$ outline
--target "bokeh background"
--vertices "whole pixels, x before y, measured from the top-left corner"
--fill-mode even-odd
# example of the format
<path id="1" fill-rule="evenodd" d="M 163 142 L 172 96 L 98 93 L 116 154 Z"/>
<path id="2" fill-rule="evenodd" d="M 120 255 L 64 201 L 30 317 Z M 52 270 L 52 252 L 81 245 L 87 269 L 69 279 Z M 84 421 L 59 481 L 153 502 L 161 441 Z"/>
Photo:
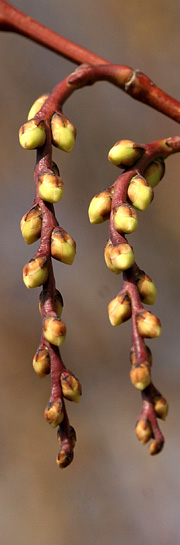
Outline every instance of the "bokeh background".
<path id="1" fill-rule="evenodd" d="M 161 425 L 166 437 L 165 449 L 158 457 L 150 457 L 146 446 L 142 447 L 135 437 L 134 426 L 141 409 L 140 396 L 129 381 L 130 322 L 114 329 L 108 321 L 107 305 L 120 289 L 121 281 L 105 267 L 103 251 L 108 235 L 108 225 L 90 226 L 86 210 L 93 195 L 113 183 L 117 175 L 116 169 L 106 161 L 108 150 L 117 140 L 126 138 L 141 143 L 178 134 L 179 128 L 174 122 L 132 99 L 107 83 L 100 83 L 74 94 L 63 110 L 77 128 L 78 137 L 71 155 L 55 150 L 54 159 L 59 164 L 65 187 L 63 201 L 56 206 L 56 213 L 60 223 L 77 241 L 77 256 L 72 267 L 55 263 L 56 282 L 63 295 L 65 304 L 63 318 L 67 325 L 67 339 L 62 348 L 63 361 L 82 382 L 83 396 L 80 405 L 67 404 L 72 425 L 76 428 L 78 439 L 73 464 L 63 471 L 57 469 L 55 460 L 58 450 L 55 431 L 46 425 L 43 414 L 50 392 L 50 380 L 41 381 L 34 373 L 31 362 L 39 342 L 41 328 L 38 307 L 38 290 L 27 291 L 22 280 L 22 267 L 34 254 L 38 246 L 25 246 L 18 223 L 34 199 L 33 176 L 35 152 L 27 152 L 20 148 L 18 141 L 18 128 L 25 122 L 30 106 L 38 96 L 49 90 L 75 68 L 73 64 L 19 36 L 0 33 L 1 109 L 0 149 L 1 235 L 1 275 L 0 290 L 1 312 L 1 418 L 0 483 L 1 493 L 0 528 L 2 545 L 130 545 L 167 545 L 180 542 L 179 502 L 180 498 L 180 444 L 179 421 L 180 412 L 179 377 L 179 247 L 178 243 L 180 186 L 179 155 L 168 159 L 165 178 L 156 189 L 154 202 L 145 213 L 139 213 L 139 228 L 131 238 L 138 264 L 153 278 L 159 292 L 154 311 L 160 318 L 163 326 L 161 339 L 149 342 L 154 357 L 153 380 L 171 405 L 167 422 Z M 179 98 L 179 33 L 180 1 L 156 0 L 85 0 L 52 0 L 15 0 L 15 6 L 54 30 L 115 63 L 126 64 L 143 71 L 163 89 L 175 98 Z"/>

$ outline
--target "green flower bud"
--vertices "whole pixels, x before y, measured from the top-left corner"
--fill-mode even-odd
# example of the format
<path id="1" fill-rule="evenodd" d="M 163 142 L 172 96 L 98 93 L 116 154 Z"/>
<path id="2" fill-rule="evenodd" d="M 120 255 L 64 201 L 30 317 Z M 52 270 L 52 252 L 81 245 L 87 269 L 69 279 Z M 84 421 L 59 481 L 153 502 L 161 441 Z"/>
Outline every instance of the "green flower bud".
<path id="1" fill-rule="evenodd" d="M 163 177 L 165 173 L 165 164 L 163 160 L 159 159 L 154 161 L 145 169 L 144 176 L 149 185 L 153 188 L 158 185 L 158 184 Z"/>
<path id="2" fill-rule="evenodd" d="M 88 211 L 89 217 L 91 224 L 98 224 L 103 222 L 107 220 L 110 216 L 112 200 L 112 196 L 111 192 L 107 189 L 98 194 L 94 196 L 90 203 Z"/>
<path id="3" fill-rule="evenodd" d="M 150 423 L 147 419 L 140 419 L 136 425 L 135 431 L 138 439 L 143 445 L 145 444 L 151 439 L 152 435 L 152 429 Z"/>
<path id="4" fill-rule="evenodd" d="M 47 258 L 43 256 L 39 257 L 36 257 L 30 260 L 25 266 L 23 270 L 23 280 L 27 288 L 33 288 L 38 287 L 42 285 L 47 281 L 48 277 L 48 265 Z"/>
<path id="5" fill-rule="evenodd" d="M 46 138 L 46 129 L 44 121 L 40 120 L 30 120 L 27 122 L 20 128 L 19 133 L 19 137 L 20 145 L 25 149 L 32 150 L 43 146 L 45 142 Z"/>
<path id="6" fill-rule="evenodd" d="M 153 398 L 153 402 L 155 411 L 157 417 L 163 420 L 167 420 L 166 419 L 168 412 L 168 404 L 166 400 L 163 396 L 159 395 L 158 395 Z"/>
<path id="7" fill-rule="evenodd" d="M 49 95 L 47 94 L 40 96 L 33 104 L 28 114 L 28 120 L 30 120 L 34 118 L 36 114 L 40 111 L 41 107 L 43 106 L 47 99 Z"/>
<path id="8" fill-rule="evenodd" d="M 63 305 L 63 299 L 61 293 L 56 289 L 55 288 L 54 303 L 54 308 L 56 313 L 59 319 L 61 317 Z M 39 296 L 39 310 L 40 314 L 42 313 L 43 297 L 43 291 L 42 291 Z"/>
<path id="9" fill-rule="evenodd" d="M 116 245 L 112 247 L 111 252 L 110 258 L 113 266 L 121 271 L 129 269 L 133 264 L 134 262 L 134 254 L 132 249 L 129 244 L 125 243 L 121 243 Z"/>
<path id="10" fill-rule="evenodd" d="M 126 204 L 114 207 L 113 212 L 113 221 L 115 229 L 120 233 L 124 233 L 128 234 L 134 232 L 136 229 L 138 225 L 138 221 L 136 212 L 132 207 L 127 204 Z"/>
<path id="11" fill-rule="evenodd" d="M 121 324 L 126 321 L 131 317 L 131 302 L 129 297 L 128 294 L 122 292 L 114 299 L 109 303 L 108 307 L 108 311 L 109 319 L 113 327 Z"/>
<path id="12" fill-rule="evenodd" d="M 50 425 L 54 428 L 56 427 L 63 421 L 64 417 L 63 407 L 63 403 L 61 399 L 59 399 L 54 402 L 49 402 L 45 410 L 44 414 L 45 418 Z"/>
<path id="13" fill-rule="evenodd" d="M 143 310 L 139 312 L 138 312 L 136 316 L 138 328 L 139 332 L 142 337 L 151 338 L 156 338 L 160 336 L 161 332 L 162 329 L 160 320 L 153 314 L 149 311 Z"/>
<path id="14" fill-rule="evenodd" d="M 147 362 L 143 362 L 145 363 L 135 364 L 131 369 L 130 374 L 130 378 L 132 383 L 135 387 L 136 388 L 141 391 L 143 390 L 150 384 L 151 380 L 150 370 L 149 363 Z"/>
<path id="15" fill-rule="evenodd" d="M 27 214 L 25 214 L 21 220 L 20 225 L 22 235 L 26 243 L 29 245 L 35 242 L 39 239 L 41 235 L 42 219 L 42 215 L 40 207 L 38 205 L 34 205 Z"/>
<path id="16" fill-rule="evenodd" d="M 67 264 L 71 265 L 73 262 L 75 257 L 76 251 L 76 244 L 72 237 L 71 237 L 62 228 L 58 227 L 52 231 L 51 238 L 51 253 L 52 257 L 66 264 Z"/>
<path id="17" fill-rule="evenodd" d="M 58 317 L 54 316 L 48 316 L 44 319 L 43 324 L 43 332 L 45 339 L 55 346 L 61 346 L 63 343 L 65 339 L 66 333 L 66 328 L 65 323 L 61 321 Z"/>
<path id="18" fill-rule="evenodd" d="M 66 152 L 70 152 L 73 149 L 75 141 L 76 134 L 76 130 L 74 126 L 62 115 L 56 114 L 54 114 L 51 120 L 52 142 L 55 146 L 62 150 Z"/>
<path id="19" fill-rule="evenodd" d="M 148 207 L 152 200 L 154 195 L 152 189 L 143 177 L 142 177 L 138 175 L 132 178 L 129 184 L 127 193 L 130 200 L 134 207 L 138 209 L 139 210 L 143 211 Z"/>
<path id="20" fill-rule="evenodd" d="M 113 265 L 111 259 L 111 253 L 113 246 L 111 240 L 109 240 L 106 245 L 104 251 L 104 256 L 106 264 L 109 269 L 116 274 L 120 274 L 121 272 L 121 270 Z"/>
<path id="21" fill-rule="evenodd" d="M 132 166 L 141 158 L 145 151 L 142 147 L 129 140 L 121 140 L 116 143 L 110 150 L 108 156 L 109 161 L 115 165 L 116 165 L 122 168 L 127 168 Z"/>
<path id="22" fill-rule="evenodd" d="M 43 173 L 38 177 L 39 187 L 39 194 L 41 198 L 45 201 L 52 203 L 56 203 L 60 201 L 62 199 L 63 195 L 63 182 L 61 178 L 51 173 Z"/>
<path id="23" fill-rule="evenodd" d="M 37 350 L 37 351 L 33 359 L 33 365 L 34 371 L 38 374 L 40 378 L 43 378 L 50 373 L 50 360 L 48 348 L 44 345 L 44 346 Z"/>
<path id="24" fill-rule="evenodd" d="M 156 299 L 157 291 L 155 286 L 151 279 L 148 275 L 146 275 L 144 271 L 138 271 L 136 277 L 136 282 L 138 290 L 140 295 L 141 301 L 145 304 L 152 305 L 155 303 Z"/>
<path id="25" fill-rule="evenodd" d="M 61 374 L 61 384 L 63 395 L 64 397 L 70 401 L 72 401 L 77 403 L 80 401 L 80 397 L 82 394 L 82 390 L 80 382 L 76 378 L 70 371 L 66 370 Z"/>

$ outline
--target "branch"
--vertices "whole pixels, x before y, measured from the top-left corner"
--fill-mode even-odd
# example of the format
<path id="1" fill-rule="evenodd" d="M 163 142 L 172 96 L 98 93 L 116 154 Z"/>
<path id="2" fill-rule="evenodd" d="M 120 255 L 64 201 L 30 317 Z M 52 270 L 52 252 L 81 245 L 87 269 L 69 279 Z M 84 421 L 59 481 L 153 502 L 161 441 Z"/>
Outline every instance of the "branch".
<path id="1" fill-rule="evenodd" d="M 14 7 L 4 0 L 0 0 L 0 30 L 15 32 L 29 38 L 34 41 L 70 60 L 77 64 L 87 63 L 95 65 L 100 64 L 109 65 L 111 68 L 111 63 L 69 40 L 66 39 L 44 26 Z M 148 105 L 174 120 L 180 123 L 180 102 L 168 95 L 159 88 L 143 73 L 126 66 L 119 66 L 117 71 L 126 73 L 126 79 L 123 84 L 117 80 L 109 80 L 135 99 Z"/>

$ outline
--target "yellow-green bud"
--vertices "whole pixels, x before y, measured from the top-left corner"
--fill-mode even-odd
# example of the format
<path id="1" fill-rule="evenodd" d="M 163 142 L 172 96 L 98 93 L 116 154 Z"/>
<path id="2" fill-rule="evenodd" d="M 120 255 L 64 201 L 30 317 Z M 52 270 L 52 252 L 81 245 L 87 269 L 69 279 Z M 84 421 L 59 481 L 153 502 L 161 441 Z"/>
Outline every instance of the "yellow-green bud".
<path id="1" fill-rule="evenodd" d="M 113 265 L 111 259 L 111 253 L 113 246 L 113 245 L 110 239 L 106 244 L 104 251 L 104 256 L 106 264 L 109 269 L 116 274 L 120 274 L 121 272 L 121 270 Z"/>
<path id="2" fill-rule="evenodd" d="M 66 152 L 70 152 L 73 149 L 75 141 L 76 134 L 76 130 L 74 126 L 65 117 L 58 114 L 54 114 L 51 120 L 52 142 L 55 146 L 62 150 Z"/>
<path id="3" fill-rule="evenodd" d="M 36 257 L 30 260 L 25 266 L 23 270 L 23 280 L 27 288 L 33 288 L 38 287 L 42 285 L 47 281 L 48 277 L 48 265 L 47 258 L 43 256 L 39 257 Z"/>
<path id="4" fill-rule="evenodd" d="M 38 148 L 43 146 L 45 142 L 46 138 L 46 129 L 44 121 L 40 120 L 30 120 L 27 122 L 20 128 L 19 133 L 19 139 L 21 146 L 25 149 L 30 150 Z"/>
<path id="5" fill-rule="evenodd" d="M 77 378 L 70 372 L 66 369 L 61 375 L 61 384 L 62 388 L 63 396 L 70 401 L 76 402 L 77 404 L 80 400 L 80 396 L 82 395 L 82 390 L 81 385 Z"/>
<path id="6" fill-rule="evenodd" d="M 39 187 L 39 194 L 41 198 L 45 201 L 52 203 L 56 203 L 60 201 L 62 199 L 63 195 L 63 183 L 62 179 L 58 176 L 57 176 L 52 173 L 43 173 L 38 177 Z"/>
<path id="7" fill-rule="evenodd" d="M 132 141 L 128 140 L 121 140 L 116 143 L 110 150 L 108 156 L 109 161 L 115 165 L 116 165 L 122 168 L 125 168 L 133 166 L 142 156 L 143 155 L 145 150 L 140 146 Z"/>
<path id="8" fill-rule="evenodd" d="M 160 336 L 161 332 L 162 329 L 160 320 L 153 314 L 149 311 L 143 310 L 139 312 L 136 314 L 137 322 L 139 332 L 142 337 L 151 338 L 156 338 Z"/>
<path id="9" fill-rule="evenodd" d="M 136 282 L 138 290 L 140 295 L 141 301 L 145 304 L 152 305 L 155 303 L 156 299 L 157 291 L 155 286 L 151 279 L 148 275 L 146 275 L 144 271 L 138 271 L 136 277 Z"/>
<path id="10" fill-rule="evenodd" d="M 165 442 L 160 439 L 156 439 L 154 440 L 153 440 L 149 447 L 149 451 L 151 455 L 155 455 L 159 453 L 162 450 L 164 443 Z"/>
<path id="11" fill-rule="evenodd" d="M 44 345 L 44 346 L 37 350 L 37 351 L 33 359 L 33 365 L 34 371 L 38 374 L 40 378 L 43 378 L 50 373 L 50 360 L 48 348 Z"/>
<path id="12" fill-rule="evenodd" d="M 159 395 L 158 397 L 158 395 L 154 397 L 153 401 L 155 412 L 157 417 L 163 420 L 167 420 L 166 419 L 168 412 L 168 404 L 166 400 L 163 396 Z"/>
<path id="13" fill-rule="evenodd" d="M 39 239 L 41 235 L 42 219 L 42 215 L 40 207 L 38 205 L 34 206 L 33 206 L 27 214 L 25 214 L 21 220 L 20 225 L 22 235 L 26 243 L 29 245 L 35 242 Z"/>
<path id="14" fill-rule="evenodd" d="M 100 193 L 94 196 L 90 203 L 88 211 L 89 219 L 92 225 L 93 224 L 98 224 L 102 223 L 107 220 L 110 216 L 112 200 L 112 196 L 111 191 L 107 190 L 105 190 Z"/>
<path id="15" fill-rule="evenodd" d="M 68 466 L 72 461 L 74 456 L 73 451 L 72 449 L 71 451 L 64 449 L 66 448 L 62 447 L 59 452 L 58 456 L 56 460 L 58 467 L 62 469 Z"/>
<path id="16" fill-rule="evenodd" d="M 121 324 L 126 321 L 131 317 L 131 302 L 129 297 L 128 294 L 124 293 L 120 293 L 117 297 L 110 302 L 108 306 L 108 311 L 109 319 L 113 327 Z"/>
<path id="17" fill-rule="evenodd" d="M 154 195 L 151 187 L 142 176 L 137 175 L 132 178 L 129 184 L 127 193 L 130 200 L 134 207 L 138 209 L 139 210 L 143 211 L 148 207 L 152 200 Z"/>
<path id="18" fill-rule="evenodd" d="M 61 321 L 58 317 L 54 316 L 48 316 L 44 319 L 43 324 L 43 332 L 45 339 L 55 346 L 61 346 L 63 343 L 65 339 L 66 333 L 66 328 L 65 323 Z"/>
<path id="19" fill-rule="evenodd" d="M 149 185 L 153 188 L 157 186 L 160 181 L 163 177 L 165 173 L 165 164 L 163 160 L 159 159 L 154 161 L 145 169 L 144 176 Z"/>
<path id="20" fill-rule="evenodd" d="M 54 428 L 56 427 L 63 421 L 64 417 L 63 407 L 63 403 L 61 399 L 56 400 L 58 401 L 53 402 L 49 402 L 45 410 L 44 414 L 45 418 L 50 425 Z"/>
<path id="21" fill-rule="evenodd" d="M 145 444 L 151 439 L 152 435 L 152 431 L 151 426 L 149 421 L 145 419 L 140 419 L 136 425 L 135 431 L 138 439 L 143 445 Z"/>
<path id="22" fill-rule="evenodd" d="M 134 232 L 136 229 L 138 225 L 138 221 L 136 212 L 132 207 L 127 204 L 125 204 L 118 206 L 114 207 L 113 212 L 113 221 L 115 229 L 120 233 L 124 233 L 128 234 Z"/>
<path id="23" fill-rule="evenodd" d="M 57 227 L 52 231 L 51 238 L 51 253 L 52 257 L 66 264 L 67 264 L 71 265 L 73 262 L 75 257 L 76 251 L 76 244 L 73 238 L 65 232 L 63 228 Z"/>
<path id="24" fill-rule="evenodd" d="M 54 302 L 54 309 L 59 319 L 61 317 L 63 305 L 63 299 L 61 293 L 58 291 L 60 290 L 55 289 Z M 42 313 L 43 297 L 43 291 L 42 291 L 39 296 L 39 310 L 40 314 Z"/>
<path id="25" fill-rule="evenodd" d="M 110 258 L 113 266 L 121 271 L 129 269 L 133 264 L 134 262 L 134 254 L 132 249 L 130 245 L 126 243 L 122 243 L 116 245 L 112 247 L 111 252 Z"/>
<path id="26" fill-rule="evenodd" d="M 33 104 L 28 114 L 28 120 L 30 120 L 35 117 L 35 116 L 40 110 L 42 106 L 43 106 L 47 99 L 49 95 L 47 94 L 40 96 Z"/>
<path id="27" fill-rule="evenodd" d="M 151 380 L 150 369 L 148 361 L 143 363 L 139 364 L 135 364 L 132 368 L 130 372 L 130 378 L 132 383 L 137 389 L 142 391 L 143 390 L 150 384 Z"/>

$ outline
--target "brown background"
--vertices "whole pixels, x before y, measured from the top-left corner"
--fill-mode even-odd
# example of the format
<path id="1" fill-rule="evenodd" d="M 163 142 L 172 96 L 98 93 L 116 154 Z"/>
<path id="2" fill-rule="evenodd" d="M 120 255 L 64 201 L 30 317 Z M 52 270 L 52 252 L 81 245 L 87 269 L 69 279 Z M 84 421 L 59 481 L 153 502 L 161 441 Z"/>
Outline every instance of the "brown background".
<path id="1" fill-rule="evenodd" d="M 119 328 L 112 328 L 107 317 L 107 305 L 120 289 L 121 279 L 108 271 L 104 263 L 103 249 L 108 236 L 108 225 L 90 226 L 87 214 L 88 205 L 94 194 L 113 183 L 117 174 L 116 169 L 106 161 L 108 150 L 118 139 L 128 138 L 140 143 L 178 134 L 179 128 L 174 122 L 135 101 L 106 83 L 100 83 L 92 88 L 82 90 L 71 98 L 64 111 L 78 129 L 77 141 L 71 156 L 55 151 L 54 156 L 60 167 L 65 186 L 64 200 L 55 207 L 60 223 L 77 241 L 77 257 L 72 267 L 55 264 L 57 287 L 62 291 L 65 303 L 63 318 L 67 325 L 67 339 L 61 351 L 66 364 L 79 378 L 83 386 L 83 395 L 80 405 L 67 406 L 71 421 L 77 430 L 78 440 L 73 464 L 64 471 L 58 470 L 55 460 L 58 449 L 55 432 L 44 421 L 43 412 L 49 396 L 50 381 L 40 381 L 33 371 L 31 362 L 40 338 L 40 319 L 37 306 L 38 290 L 27 291 L 22 281 L 22 268 L 37 250 L 24 244 L 18 223 L 34 199 L 33 176 L 35 153 L 22 151 L 18 142 L 18 129 L 25 121 L 30 106 L 38 96 L 50 90 L 74 68 L 73 64 L 16 35 L 1 34 L 0 72 L 1 122 L 0 138 L 1 168 L 0 186 L 1 198 L 1 277 L 0 291 L 1 303 L 1 477 L 1 544 L 9 545 L 143 545 L 180 543 L 180 527 L 179 504 L 180 497 L 179 370 L 179 243 L 179 156 L 168 159 L 165 178 L 156 190 L 155 199 L 146 213 L 139 213 L 139 228 L 131 239 L 138 264 L 151 275 L 159 291 L 154 311 L 162 320 L 163 330 L 161 338 L 151 342 L 154 358 L 153 378 L 156 385 L 169 400 L 170 410 L 167 422 L 161 426 L 166 436 L 166 446 L 159 456 L 150 458 L 147 447 L 139 445 L 134 433 L 134 426 L 141 409 L 140 396 L 129 382 L 130 322 Z M 177 98 L 179 94 L 179 27 L 180 5 L 178 0 L 139 0 L 85 0 L 52 0 L 16 0 L 16 6 L 56 31 L 112 61 L 141 69 L 162 88 Z"/>

